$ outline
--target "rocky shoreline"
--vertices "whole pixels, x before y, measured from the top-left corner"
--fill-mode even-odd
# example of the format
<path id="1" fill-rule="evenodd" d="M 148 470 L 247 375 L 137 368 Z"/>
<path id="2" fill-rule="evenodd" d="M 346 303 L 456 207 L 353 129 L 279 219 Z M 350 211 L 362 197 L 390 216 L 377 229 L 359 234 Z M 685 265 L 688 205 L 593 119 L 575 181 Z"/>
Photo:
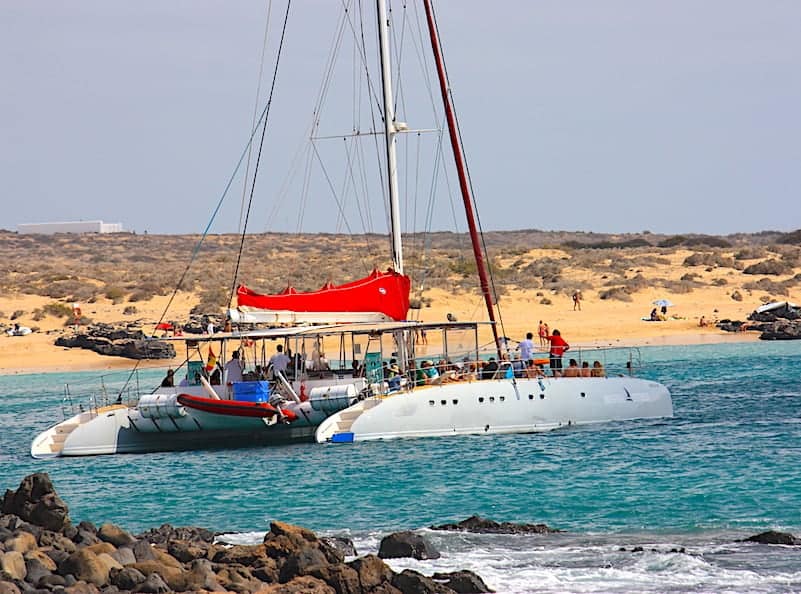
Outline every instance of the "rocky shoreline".
<path id="1" fill-rule="evenodd" d="M 179 592 L 218 592 L 290 594 L 443 594 L 493 592 L 478 575 L 467 570 L 426 576 L 413 570 L 394 571 L 381 559 L 406 556 L 422 559 L 436 558 L 440 555 L 421 535 L 411 532 L 393 533 L 383 539 L 378 556 L 370 554 L 345 562 L 346 557 L 355 556 L 353 545 L 348 539 L 319 537 L 309 529 L 275 521 L 260 545 L 229 545 L 219 542 L 216 533 L 197 527 L 177 528 L 165 525 L 136 536 L 111 523 L 96 527 L 89 522 L 72 523 L 66 505 L 56 492 L 47 473 L 38 473 L 25 477 L 16 491 L 7 490 L 3 499 L 0 520 L 0 594 L 17 594 L 25 592 L 88 594 L 132 592 L 150 593 Z"/>
<path id="2" fill-rule="evenodd" d="M 97 527 L 86 521 L 73 525 L 65 502 L 58 496 L 47 473 L 35 473 L 24 478 L 18 489 L 5 491 L 0 518 L 0 594 L 42 593 L 91 594 L 190 592 L 218 592 L 292 594 L 440 594 L 493 592 L 478 575 L 468 570 L 426 575 L 411 569 L 395 572 L 382 559 L 408 557 L 424 560 L 440 558 L 440 554 L 421 534 L 409 531 L 390 534 L 382 539 L 377 555 L 358 556 L 350 539 L 339 537 L 320 537 L 307 528 L 274 521 L 260 545 L 233 545 L 220 542 L 218 534 L 202 528 L 162 526 L 135 536 L 110 522 Z M 559 532 L 543 524 L 511 524 L 472 516 L 461 522 L 430 527 L 434 529 L 496 534 L 545 534 Z M 801 546 L 801 539 L 786 533 L 767 531 L 742 540 L 763 545 Z M 631 553 L 643 553 L 642 546 L 631 548 Z M 685 549 L 672 549 L 673 553 L 685 553 Z"/>
<path id="3" fill-rule="evenodd" d="M 719 329 L 729 332 L 756 331 L 760 332 L 759 339 L 764 340 L 794 340 L 801 339 L 801 309 L 785 302 L 767 311 L 756 310 L 748 315 L 747 321 L 722 320 L 716 325 Z"/>

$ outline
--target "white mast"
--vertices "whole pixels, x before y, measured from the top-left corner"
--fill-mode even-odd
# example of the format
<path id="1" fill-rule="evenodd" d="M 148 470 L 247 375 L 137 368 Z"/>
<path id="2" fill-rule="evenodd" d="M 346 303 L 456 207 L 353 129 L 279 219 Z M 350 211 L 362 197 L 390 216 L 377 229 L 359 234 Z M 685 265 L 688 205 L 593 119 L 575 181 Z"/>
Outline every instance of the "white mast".
<path id="1" fill-rule="evenodd" d="M 396 136 L 398 129 L 395 122 L 392 91 L 389 37 L 389 26 L 385 0 L 377 0 L 378 27 L 382 73 L 382 81 L 384 110 L 385 138 L 387 154 L 387 166 L 390 212 L 391 234 L 391 246 L 393 262 L 393 266 L 396 272 L 403 275 L 403 262 L 398 191 L 396 148 Z"/>

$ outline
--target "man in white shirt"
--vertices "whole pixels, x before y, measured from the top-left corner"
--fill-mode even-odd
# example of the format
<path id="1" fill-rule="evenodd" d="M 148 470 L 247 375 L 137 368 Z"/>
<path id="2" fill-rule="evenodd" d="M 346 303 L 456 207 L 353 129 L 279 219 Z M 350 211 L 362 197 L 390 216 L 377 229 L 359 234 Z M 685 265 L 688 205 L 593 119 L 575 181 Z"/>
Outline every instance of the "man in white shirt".
<path id="1" fill-rule="evenodd" d="M 226 379 L 226 383 L 230 384 L 235 382 L 239 382 L 243 381 L 243 368 L 242 363 L 239 357 L 239 350 L 234 350 L 229 361 L 225 364 L 224 369 Z"/>
<path id="2" fill-rule="evenodd" d="M 269 363 L 271 366 L 274 373 L 278 372 L 285 373 L 287 366 L 290 362 L 290 358 L 283 352 L 283 345 L 279 344 L 276 349 L 277 352 L 270 358 Z"/>
<path id="3" fill-rule="evenodd" d="M 518 347 L 520 351 L 520 356 L 521 360 L 526 361 L 531 360 L 534 349 L 533 337 L 533 333 L 528 332 L 525 339 L 519 343 Z"/>

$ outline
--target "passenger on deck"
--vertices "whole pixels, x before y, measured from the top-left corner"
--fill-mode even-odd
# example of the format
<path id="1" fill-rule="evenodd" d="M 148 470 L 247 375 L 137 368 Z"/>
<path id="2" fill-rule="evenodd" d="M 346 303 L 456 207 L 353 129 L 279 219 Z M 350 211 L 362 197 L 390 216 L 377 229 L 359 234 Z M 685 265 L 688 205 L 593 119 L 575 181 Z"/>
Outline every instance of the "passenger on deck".
<path id="1" fill-rule="evenodd" d="M 278 344 L 276 348 L 276 353 L 269 359 L 269 364 L 272 368 L 274 374 L 277 372 L 285 373 L 288 365 L 290 363 L 290 359 L 283 351 L 283 345 Z"/>
<path id="2" fill-rule="evenodd" d="M 168 369 L 164 378 L 161 383 L 161 387 L 174 387 L 174 370 Z"/>
<path id="3" fill-rule="evenodd" d="M 581 377 L 591 377 L 591 370 L 589 366 L 589 362 L 588 361 L 584 361 L 582 362 L 581 371 Z"/>
<path id="4" fill-rule="evenodd" d="M 549 364 L 555 378 L 561 375 L 562 365 L 562 357 L 565 352 L 569 350 L 569 344 L 563 339 L 559 330 L 554 328 L 552 335 L 548 335 L 544 338 L 550 342 L 550 355 Z"/>
<path id="5" fill-rule="evenodd" d="M 494 357 L 490 357 L 488 362 L 481 370 L 481 379 L 484 380 L 494 379 L 495 375 L 499 368 L 498 364 Z"/>
<path id="6" fill-rule="evenodd" d="M 421 365 L 423 373 L 425 377 L 425 384 L 433 384 L 440 383 L 440 376 L 437 370 L 430 361 L 423 361 Z"/>
<path id="7" fill-rule="evenodd" d="M 529 332 L 526 335 L 525 339 L 520 342 L 518 346 L 520 353 L 520 359 L 523 361 L 527 361 L 532 358 L 532 356 L 534 349 L 533 337 L 533 333 Z"/>
<path id="8" fill-rule="evenodd" d="M 352 362 L 352 375 L 354 378 L 358 377 L 362 377 L 362 369 L 358 361 L 359 360 L 354 359 Z"/>
<path id="9" fill-rule="evenodd" d="M 227 384 L 231 384 L 235 382 L 239 382 L 243 381 L 243 366 L 240 357 L 239 349 L 232 352 L 231 359 L 225 364 L 224 371 Z"/>
<path id="10" fill-rule="evenodd" d="M 219 367 L 215 367 L 214 371 L 210 374 L 210 380 L 209 380 L 211 385 L 221 385 L 221 372 Z"/>
<path id="11" fill-rule="evenodd" d="M 568 367 L 564 371 L 564 377 L 580 377 L 580 370 L 577 361 L 574 359 L 570 359 Z"/>
<path id="12" fill-rule="evenodd" d="M 592 377 L 606 377 L 605 371 L 603 366 L 600 362 L 596 360 L 593 364 L 593 369 L 592 367 L 591 373 Z"/>

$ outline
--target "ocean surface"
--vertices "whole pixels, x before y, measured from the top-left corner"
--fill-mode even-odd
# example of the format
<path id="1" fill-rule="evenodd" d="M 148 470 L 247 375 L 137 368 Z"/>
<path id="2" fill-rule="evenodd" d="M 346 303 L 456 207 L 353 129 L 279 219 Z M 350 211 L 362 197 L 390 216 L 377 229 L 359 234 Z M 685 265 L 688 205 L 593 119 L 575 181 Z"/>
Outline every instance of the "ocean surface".
<path id="1" fill-rule="evenodd" d="M 69 381 L 73 395 L 95 383 L 96 373 L 0 376 L 0 488 L 15 488 L 26 474 L 46 470 L 77 521 L 114 522 L 135 533 L 161 524 L 198 525 L 227 533 L 228 541 L 258 543 L 274 518 L 299 524 L 323 533 L 350 535 L 360 554 L 376 552 L 381 537 L 398 529 L 420 529 L 478 514 L 499 521 L 544 522 L 565 532 L 552 535 L 502 536 L 425 532 L 443 556 L 437 561 L 392 561 L 394 569 L 411 567 L 430 575 L 434 571 L 469 568 L 500 592 L 801 592 L 801 547 L 765 546 L 738 541 L 768 528 L 801 535 L 801 342 L 771 343 L 752 343 L 640 349 L 646 368 L 639 374 L 666 383 L 674 398 L 675 418 L 569 428 L 543 434 L 424 439 L 333 445 L 309 445 L 64 459 L 38 461 L 29 457 L 30 442 L 37 433 L 60 419 L 64 383 Z"/>

